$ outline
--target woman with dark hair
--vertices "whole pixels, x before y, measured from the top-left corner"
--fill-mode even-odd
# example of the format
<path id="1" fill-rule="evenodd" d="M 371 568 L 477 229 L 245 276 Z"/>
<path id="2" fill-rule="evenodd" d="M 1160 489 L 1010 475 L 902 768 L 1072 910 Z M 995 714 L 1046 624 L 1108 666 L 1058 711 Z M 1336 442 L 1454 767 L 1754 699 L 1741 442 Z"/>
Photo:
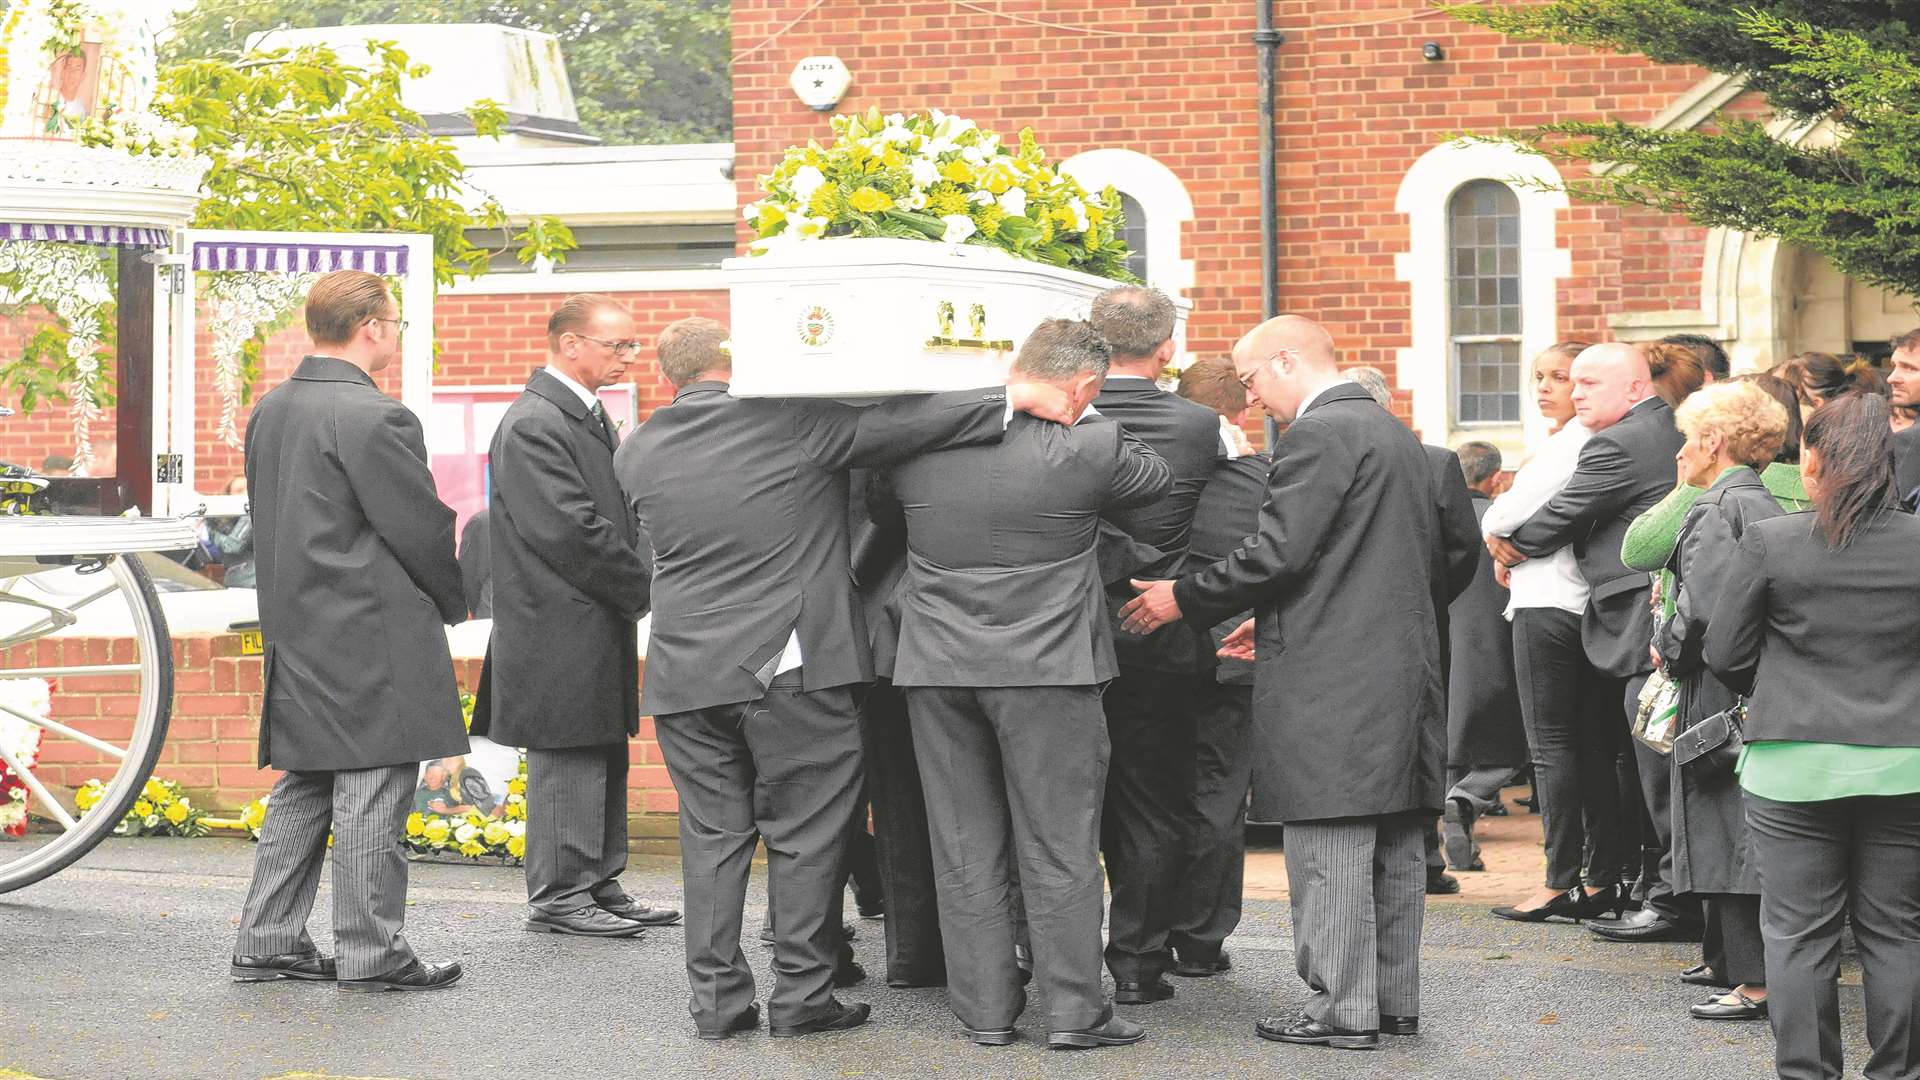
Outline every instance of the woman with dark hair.
<path id="1" fill-rule="evenodd" d="M 1644 347 L 1643 351 L 1648 361 L 1650 376 L 1656 392 L 1671 407 L 1677 408 L 1681 402 L 1705 384 L 1706 370 L 1697 353 L 1686 346 L 1667 343 L 1655 343 Z"/>
<path id="2" fill-rule="evenodd" d="M 1762 893 L 1761 917 L 1778 1074 L 1789 1080 L 1839 1077 L 1843 1068 L 1837 986 L 1842 921 L 1851 914 L 1864 974 L 1871 1079 L 1915 1076 L 1914 1016 L 1920 990 L 1920 754 L 1920 682 L 1912 670 L 1920 645 L 1920 520 L 1897 509 L 1886 399 L 1864 393 L 1843 395 L 1817 409 L 1807 422 L 1801 468 L 1815 509 L 1747 527 L 1707 629 L 1703 659 L 1731 686 L 1751 686 L 1738 770 Z"/>
<path id="3" fill-rule="evenodd" d="M 1870 362 L 1856 356 L 1841 357 L 1822 352 L 1806 352 L 1798 355 L 1790 362 L 1804 420 L 1819 406 L 1855 389 L 1873 390 L 1876 375 Z"/>

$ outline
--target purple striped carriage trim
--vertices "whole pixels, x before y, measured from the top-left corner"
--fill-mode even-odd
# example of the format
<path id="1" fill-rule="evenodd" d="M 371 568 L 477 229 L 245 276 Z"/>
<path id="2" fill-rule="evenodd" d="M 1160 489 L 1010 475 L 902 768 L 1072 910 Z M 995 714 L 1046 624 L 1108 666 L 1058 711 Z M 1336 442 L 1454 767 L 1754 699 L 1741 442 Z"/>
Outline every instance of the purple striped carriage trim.
<path id="1" fill-rule="evenodd" d="M 102 225 L 52 224 L 17 222 L 0 222 L 0 240 L 56 241 L 96 245 L 162 248 L 171 246 L 168 230 L 158 228 Z"/>
<path id="2" fill-rule="evenodd" d="M 405 275 L 408 271 L 408 250 L 406 246 L 347 246 L 343 245 L 225 242 L 197 242 L 192 247 L 192 268 L 198 271 L 322 272 L 343 269 L 365 270 L 381 275 Z"/>

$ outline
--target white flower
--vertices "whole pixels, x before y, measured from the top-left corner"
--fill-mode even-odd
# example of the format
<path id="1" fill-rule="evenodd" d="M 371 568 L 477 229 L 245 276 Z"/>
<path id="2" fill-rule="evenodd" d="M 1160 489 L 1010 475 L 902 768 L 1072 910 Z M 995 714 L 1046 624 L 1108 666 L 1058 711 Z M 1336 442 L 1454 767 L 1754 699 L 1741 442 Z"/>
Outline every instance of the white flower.
<path id="1" fill-rule="evenodd" d="M 905 125 L 906 121 L 904 114 L 896 112 L 885 116 L 885 124 L 890 128 L 901 127 Z"/>
<path id="2" fill-rule="evenodd" d="M 977 146 L 966 146 L 961 149 L 961 158 L 971 164 L 978 166 L 984 164 L 988 156 Z"/>
<path id="3" fill-rule="evenodd" d="M 526 829 L 525 821 L 510 821 L 505 824 L 511 836 L 524 837 Z"/>
<path id="4" fill-rule="evenodd" d="M 471 822 L 464 822 L 454 830 L 453 838 L 457 843 L 464 844 L 471 842 L 480 835 L 482 829 Z"/>
<path id="5" fill-rule="evenodd" d="M 880 143 L 897 143 L 902 144 L 909 143 L 914 136 L 908 129 L 897 124 L 885 128 L 878 136 Z"/>
<path id="6" fill-rule="evenodd" d="M 1009 216 L 1024 216 L 1027 203 L 1027 194 L 1024 188 L 1015 186 L 1010 188 L 998 197 L 998 204 L 1004 213 Z"/>
<path id="7" fill-rule="evenodd" d="M 970 216 L 964 215 L 945 215 L 941 219 L 945 226 L 943 241 L 950 244 L 963 243 L 976 232 L 976 227 Z"/>
<path id="8" fill-rule="evenodd" d="M 922 149 L 922 153 L 930 157 L 936 158 L 941 154 L 958 149 L 959 145 L 944 137 L 937 136 L 926 142 Z"/>
<path id="9" fill-rule="evenodd" d="M 757 200 L 746 205 L 742 211 L 744 220 L 751 223 L 756 221 L 763 204 L 763 200 Z"/>
<path id="10" fill-rule="evenodd" d="M 828 217 L 822 216 L 808 216 L 802 215 L 790 219 L 790 227 L 787 231 L 795 234 L 801 238 L 818 238 L 823 235 L 829 223 Z"/>
<path id="11" fill-rule="evenodd" d="M 920 210 L 925 208 L 929 201 L 928 193 L 923 189 L 916 187 L 907 198 L 907 207 L 912 210 Z"/>
<path id="12" fill-rule="evenodd" d="M 973 205 L 985 205 L 992 204 L 995 200 L 991 192 L 984 189 L 977 189 L 969 193 L 968 198 Z"/>
<path id="13" fill-rule="evenodd" d="M 817 190 L 827 182 L 824 174 L 816 167 L 806 164 L 796 171 L 789 183 L 791 189 L 799 201 L 803 203 L 807 202 Z"/>
<path id="14" fill-rule="evenodd" d="M 939 180 L 938 163 L 931 156 L 916 156 L 909 164 L 910 175 L 915 189 L 929 188 Z"/>
<path id="15" fill-rule="evenodd" d="M 1076 231 L 1085 232 L 1090 226 L 1084 203 L 1080 199 L 1076 198 L 1069 201 L 1068 208 L 1074 215 Z"/>

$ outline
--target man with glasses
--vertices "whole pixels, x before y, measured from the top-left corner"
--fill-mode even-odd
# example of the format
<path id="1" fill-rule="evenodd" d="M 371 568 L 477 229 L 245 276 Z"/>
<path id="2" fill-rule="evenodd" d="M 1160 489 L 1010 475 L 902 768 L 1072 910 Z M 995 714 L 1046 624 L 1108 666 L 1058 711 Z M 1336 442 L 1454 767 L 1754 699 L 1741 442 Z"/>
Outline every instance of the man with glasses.
<path id="1" fill-rule="evenodd" d="M 610 297 L 588 294 L 568 297 L 548 320 L 549 360 L 505 414 L 490 446 L 493 631 L 479 688 L 472 731 L 527 750 L 528 804 L 525 862 L 532 931 L 600 937 L 637 937 L 646 926 L 677 922 L 678 911 L 651 908 L 627 895 L 617 879 L 627 863 L 628 738 L 639 732 L 637 620 L 648 609 L 651 572 L 612 468 L 618 436 L 595 392 L 620 380 L 639 347 L 632 317 Z"/>
<path id="2" fill-rule="evenodd" d="M 1445 715 L 1432 573 L 1439 523 L 1431 466 L 1415 435 L 1337 369 L 1333 342 L 1324 329 L 1305 317 L 1283 316 L 1262 325 L 1237 343 L 1232 356 L 1243 385 L 1288 427 L 1274 447 L 1268 492 L 1255 535 L 1223 560 L 1186 571 L 1177 581 L 1136 582 L 1142 594 L 1121 610 L 1126 629 L 1139 634 L 1184 617 L 1204 627 L 1251 606 L 1256 616 L 1227 636 L 1221 655 L 1255 660 L 1254 741 L 1280 784 L 1298 971 L 1310 992 L 1299 1016 L 1261 1020 L 1255 1033 L 1268 1040 L 1351 1049 L 1375 1048 L 1381 1034 L 1410 1035 L 1418 1032 L 1419 948 L 1424 910 L 1423 832 L 1441 810 Z"/>

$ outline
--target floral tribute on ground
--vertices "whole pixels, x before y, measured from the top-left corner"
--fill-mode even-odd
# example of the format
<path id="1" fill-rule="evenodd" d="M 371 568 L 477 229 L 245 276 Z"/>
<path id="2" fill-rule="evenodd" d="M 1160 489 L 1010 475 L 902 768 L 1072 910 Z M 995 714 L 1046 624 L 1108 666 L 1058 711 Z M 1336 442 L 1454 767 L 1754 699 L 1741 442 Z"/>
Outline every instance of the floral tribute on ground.
<path id="1" fill-rule="evenodd" d="M 1122 281 L 1135 280 L 1125 267 L 1130 251 L 1121 236 L 1124 221 L 1119 195 L 1111 188 L 1090 194 L 1073 178 L 1049 165 L 1030 128 L 1022 130 L 1015 147 L 969 120 L 937 110 L 884 116 L 875 108 L 865 114 L 833 116 L 834 142 L 824 147 L 817 142 L 789 149 L 780 165 L 758 180 L 765 197 L 744 207 L 745 218 L 756 230 L 755 254 L 782 244 L 836 237 L 890 237 L 997 247 L 1018 257 Z"/>

